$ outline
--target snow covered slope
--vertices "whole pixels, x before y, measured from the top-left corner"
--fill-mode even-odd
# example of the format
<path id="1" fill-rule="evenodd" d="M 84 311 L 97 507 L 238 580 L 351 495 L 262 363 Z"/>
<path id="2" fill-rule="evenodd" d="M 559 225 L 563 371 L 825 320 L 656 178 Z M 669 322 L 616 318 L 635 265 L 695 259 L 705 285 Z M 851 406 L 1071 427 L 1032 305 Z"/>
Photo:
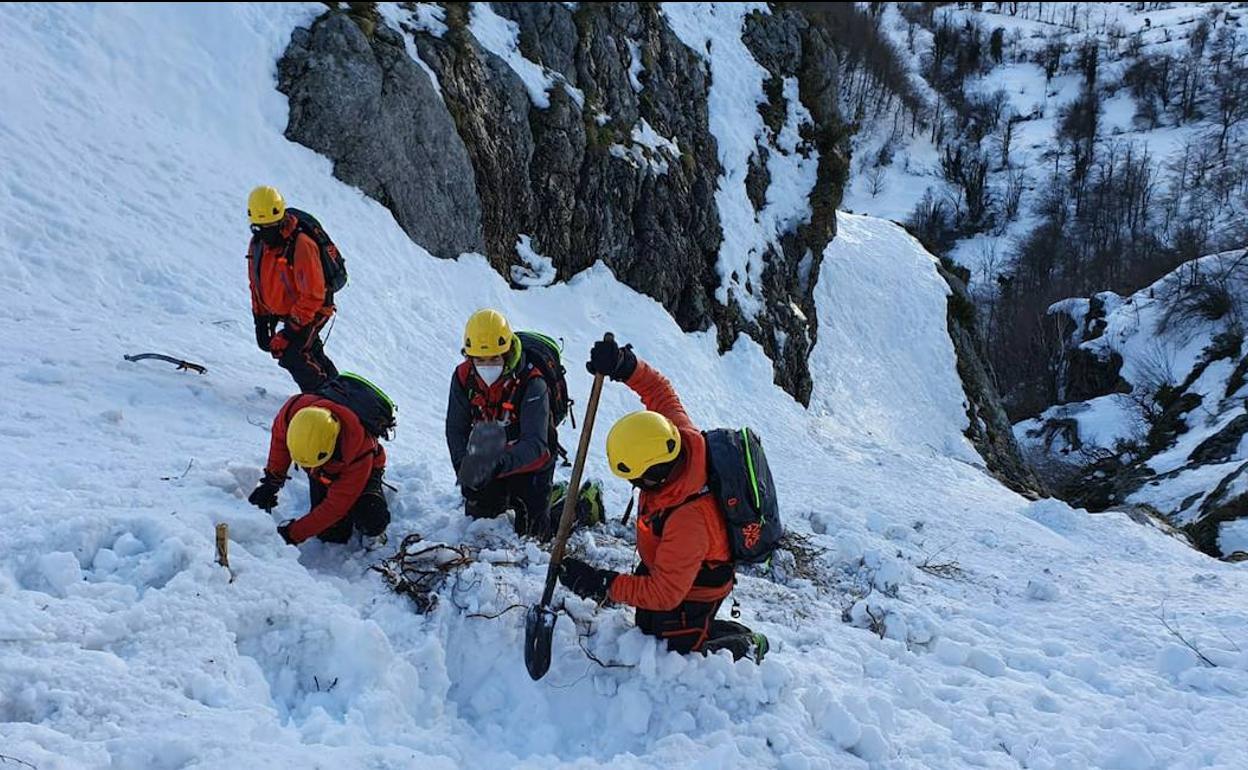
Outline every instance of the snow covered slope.
<path id="1" fill-rule="evenodd" d="M 907 222 L 927 195 L 958 218 L 958 231 L 948 256 L 971 271 L 971 286 L 983 297 L 995 293 L 997 274 L 1009 274 L 1019 241 L 1039 223 L 1052 177 L 1072 175 L 1062 138 L 1064 111 L 1079 99 L 1082 90 L 1081 49 L 1088 44 L 1097 49 L 1095 143 L 1098 162 L 1116 156 L 1120 166 L 1127 147 L 1146 160 L 1154 187 L 1150 208 L 1174 210 L 1150 225 L 1165 244 L 1173 242 L 1174 231 L 1197 222 L 1213 243 L 1241 224 L 1243 183 L 1232 183 L 1235 194 L 1214 193 L 1215 177 L 1242 179 L 1242 148 L 1248 136 L 1232 122 L 1228 137 L 1231 172 L 1214 156 L 1221 132 L 1219 99 L 1226 105 L 1231 97 L 1210 86 L 1227 61 L 1242 61 L 1248 38 L 1248 17 L 1237 4 L 1210 2 L 1150 3 L 1126 2 L 977 3 L 914 4 L 903 14 L 904 3 L 877 3 L 881 30 L 909 67 L 916 96 L 926 104 L 919 123 L 904 115 L 871 115 L 854 141 L 854 172 L 842 203 L 847 210 Z M 955 117 L 958 109 L 992 123 L 976 149 L 987 158 L 985 223 L 963 223 L 968 201 L 941 165 L 943 153 L 963 142 L 966 129 Z M 944 23 L 956 30 L 975 28 L 980 36 L 971 54 L 981 63 L 957 87 L 965 106 L 957 109 L 922 74 L 934 51 L 934 29 Z M 1152 61 L 1174 61 L 1166 72 L 1160 101 L 1135 95 Z M 1194 104 L 1181 115 L 1172 110 L 1180 92 Z M 998 35 L 999 58 L 990 52 L 992 35 Z M 956 49 L 945 57 L 968 55 Z"/>
<path id="2" fill-rule="evenodd" d="M 1248 463 L 1248 420 L 1243 393 L 1248 365 L 1243 354 L 1242 302 L 1248 291 L 1242 269 L 1247 252 L 1241 250 L 1206 257 L 1185 265 L 1153 285 L 1127 298 L 1106 291 L 1091 299 L 1071 299 L 1055 305 L 1051 312 L 1071 318 L 1074 329 L 1067 357 L 1083 354 L 1119 376 L 1124 384 L 1112 392 L 1060 404 L 1016 426 L 1016 437 L 1036 460 L 1089 468 L 1072 486 L 1074 493 L 1103 499 L 1103 504 L 1147 504 L 1181 527 L 1208 520 L 1209 532 L 1193 531 L 1203 548 L 1228 555 L 1248 549 L 1248 520 L 1241 517 L 1243 488 L 1238 481 Z M 1112 469 L 1111 492 L 1102 491 L 1104 478 Z"/>
<path id="3" fill-rule="evenodd" d="M 1092 517 L 1056 501 L 1027 502 L 989 478 L 961 434 L 965 412 L 945 323 L 945 288 L 930 257 L 894 225 L 846 214 L 819 274 L 820 341 L 811 366 L 816 385 L 809 412 L 772 385 L 772 365 L 749 340 L 719 358 L 713 332 L 684 336 L 661 308 L 594 267 L 565 284 L 514 292 L 478 256 L 439 261 L 408 241 L 385 210 L 332 178 L 328 161 L 282 138 L 287 106 L 274 88 L 274 62 L 293 28 L 323 10 L 322 5 L 7 5 L 0 7 L 0 169 L 0 266 L 7 291 L 0 313 L 0 435 L 0 756 L 48 768 L 771 767 L 1228 768 L 1242 766 L 1242 736 L 1248 728 L 1248 619 L 1243 568 L 1216 562 L 1115 514 Z M 485 304 L 502 308 L 520 328 L 537 328 L 566 339 L 573 394 L 583 402 L 589 385 L 578 365 L 592 341 L 608 328 L 671 376 L 700 425 L 754 425 L 771 453 L 788 524 L 805 545 L 778 557 L 775 575 L 743 574 L 738 590 L 744 620 L 771 636 L 775 650 L 762 666 L 670 655 L 632 628 L 628 612 L 567 598 L 550 675 L 533 684 L 521 663 L 521 612 L 507 608 L 537 599 L 547 558 L 502 521 L 469 523 L 458 507 L 442 437 L 444 397 L 464 318 Z M 400 434 L 390 446 L 394 533 L 481 548 L 424 617 L 366 568 L 377 558 L 343 547 L 282 545 L 273 523 L 303 511 L 307 491 L 295 481 L 271 517 L 244 502 L 261 469 L 272 415 L 290 389 L 289 379 L 251 340 L 244 273 L 245 193 L 259 182 L 277 184 L 292 203 L 316 212 L 344 250 L 354 277 L 327 345 L 336 362 L 383 385 L 399 403 Z M 630 533 L 614 526 L 576 537 L 576 550 L 620 569 L 631 563 Z M 152 349 L 206 363 L 205 377 L 120 356 Z M 231 524 L 235 581 L 212 562 L 214 522 Z M 607 388 L 599 426 L 637 406 L 623 387 Z M 1205 666 L 1161 625 L 1165 614 L 1217 667 Z M 590 472 L 603 477 L 602 429 L 595 437 Z M 618 516 L 627 491 L 609 479 L 608 502 Z"/>

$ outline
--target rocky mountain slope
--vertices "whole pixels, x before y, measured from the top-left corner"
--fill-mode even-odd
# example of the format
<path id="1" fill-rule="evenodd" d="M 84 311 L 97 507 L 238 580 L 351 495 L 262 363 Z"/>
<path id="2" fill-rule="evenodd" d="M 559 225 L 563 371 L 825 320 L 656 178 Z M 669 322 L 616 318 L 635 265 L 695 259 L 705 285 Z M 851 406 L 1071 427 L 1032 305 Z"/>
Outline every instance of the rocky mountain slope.
<path id="1" fill-rule="evenodd" d="M 1094 511 L 1115 507 L 1139 507 L 1182 529 L 1197 547 L 1217 557 L 1248 551 L 1248 490 L 1242 481 L 1248 466 L 1248 414 L 1245 388 L 1248 358 L 1243 347 L 1245 299 L 1248 291 L 1244 268 L 1248 252 L 1237 250 L 1204 258 L 1185 265 L 1148 288 L 1127 297 L 1108 292 L 1056 304 L 1051 312 L 1067 340 L 1059 362 L 1061 403 L 1015 427 L 1020 441 L 1063 498 Z"/>
<path id="2" fill-rule="evenodd" d="M 629 285 L 661 302 L 687 332 L 716 327 L 722 349 L 746 331 L 776 363 L 776 381 L 805 403 L 811 388 L 807 360 L 818 333 L 811 297 L 823 250 L 834 234 L 847 150 L 837 102 L 837 58 L 829 32 L 799 11 L 727 4 L 700 17 L 697 10 L 641 4 L 479 3 L 392 5 L 355 14 L 330 12 L 295 34 L 279 65 L 279 87 L 292 104 L 287 136 L 333 159 L 336 175 L 387 206 L 410 237 L 444 258 L 476 250 L 519 286 L 565 279 L 600 260 Z M 712 130 L 731 121 L 729 132 Z"/>

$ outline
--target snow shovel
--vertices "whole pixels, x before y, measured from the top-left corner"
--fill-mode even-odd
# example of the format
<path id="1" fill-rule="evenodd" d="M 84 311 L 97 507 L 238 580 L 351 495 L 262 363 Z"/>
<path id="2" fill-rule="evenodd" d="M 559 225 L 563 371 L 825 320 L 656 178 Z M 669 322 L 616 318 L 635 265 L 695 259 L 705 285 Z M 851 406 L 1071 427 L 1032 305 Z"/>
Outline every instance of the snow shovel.
<path id="1" fill-rule="evenodd" d="M 565 496 L 563 509 L 551 557 L 544 591 L 540 603 L 529 608 L 525 621 L 525 663 L 531 678 L 536 681 L 542 678 L 548 671 L 551 661 L 553 631 L 558 615 L 550 606 L 557 579 L 558 569 L 564 555 L 566 543 L 571 533 L 576 516 L 577 494 L 570 493 Z M 579 490 L 589 444 L 604 378 L 602 374 L 597 374 L 594 379 L 589 402 L 586 409 L 580 440 L 568 490 Z M 609 333 L 603 338 L 609 340 L 614 337 Z"/>

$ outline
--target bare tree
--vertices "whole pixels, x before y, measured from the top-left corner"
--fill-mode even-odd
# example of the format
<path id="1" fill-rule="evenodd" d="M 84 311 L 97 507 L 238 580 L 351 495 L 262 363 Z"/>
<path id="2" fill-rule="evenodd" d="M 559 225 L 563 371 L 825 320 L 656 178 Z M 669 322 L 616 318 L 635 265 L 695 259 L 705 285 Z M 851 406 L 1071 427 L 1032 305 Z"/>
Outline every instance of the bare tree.
<path id="1" fill-rule="evenodd" d="M 887 183 L 885 170 L 882 166 L 874 165 L 866 172 L 865 176 L 870 194 L 874 198 L 886 189 Z"/>
<path id="2" fill-rule="evenodd" d="M 1214 76 L 1214 85 L 1216 110 L 1220 127 L 1217 146 L 1220 154 L 1225 158 L 1228 147 L 1228 139 L 1233 128 L 1248 117 L 1248 63 L 1234 61 L 1219 69 Z"/>
<path id="3" fill-rule="evenodd" d="M 1021 169 L 1010 169 L 1007 174 L 1003 204 L 1004 219 L 1008 222 L 1015 221 L 1018 217 L 1022 195 L 1028 181 L 1027 173 Z"/>

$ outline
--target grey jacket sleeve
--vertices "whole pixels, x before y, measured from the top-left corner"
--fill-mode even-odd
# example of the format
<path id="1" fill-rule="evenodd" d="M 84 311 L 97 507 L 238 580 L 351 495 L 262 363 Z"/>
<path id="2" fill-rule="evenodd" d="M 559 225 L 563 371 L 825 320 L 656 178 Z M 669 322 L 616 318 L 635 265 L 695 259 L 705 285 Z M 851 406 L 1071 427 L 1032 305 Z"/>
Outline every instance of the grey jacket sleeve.
<path id="1" fill-rule="evenodd" d="M 510 445 L 502 457 L 498 475 L 503 476 L 518 473 L 529 473 L 541 469 L 550 459 L 550 449 L 547 442 L 550 426 L 550 403 L 546 382 L 538 376 L 529 380 L 518 409 L 520 425 L 520 436 L 517 441 Z"/>
<path id="2" fill-rule="evenodd" d="M 467 451 L 468 440 L 472 429 L 471 408 L 466 394 L 460 386 L 456 376 L 452 373 L 448 402 L 445 428 L 447 444 L 453 467 L 457 474 Z"/>

